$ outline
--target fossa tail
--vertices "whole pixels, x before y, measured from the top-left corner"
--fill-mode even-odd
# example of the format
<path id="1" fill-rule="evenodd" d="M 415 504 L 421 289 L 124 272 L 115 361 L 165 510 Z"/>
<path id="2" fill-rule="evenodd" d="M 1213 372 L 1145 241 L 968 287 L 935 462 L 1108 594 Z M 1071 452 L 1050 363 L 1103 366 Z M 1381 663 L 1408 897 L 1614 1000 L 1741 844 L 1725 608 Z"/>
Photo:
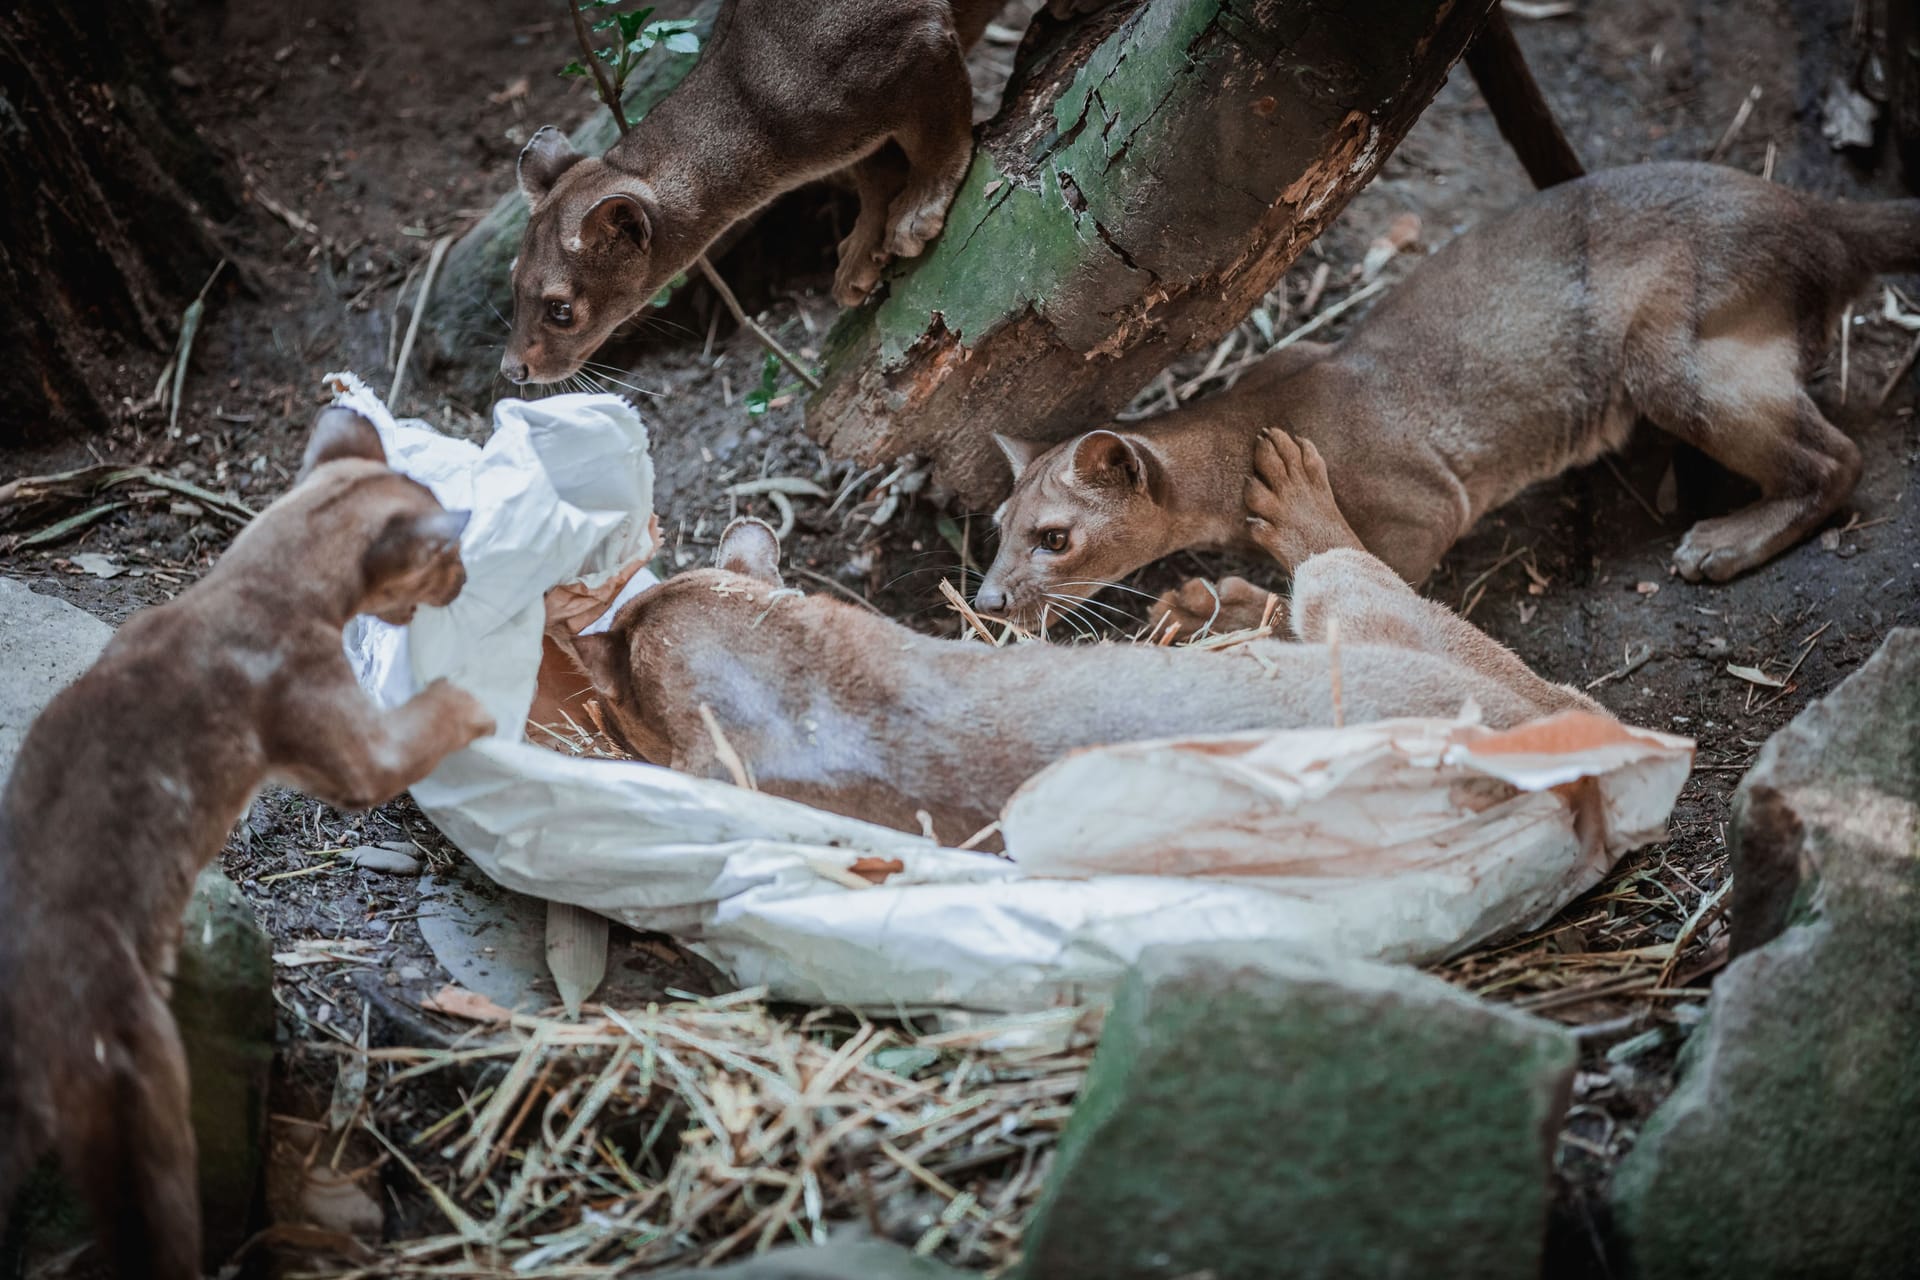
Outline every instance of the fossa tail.
<path id="1" fill-rule="evenodd" d="M 1920 271 L 1920 199 L 1828 203 L 1824 214 L 1838 228 L 1861 267 L 1873 274 Z"/>

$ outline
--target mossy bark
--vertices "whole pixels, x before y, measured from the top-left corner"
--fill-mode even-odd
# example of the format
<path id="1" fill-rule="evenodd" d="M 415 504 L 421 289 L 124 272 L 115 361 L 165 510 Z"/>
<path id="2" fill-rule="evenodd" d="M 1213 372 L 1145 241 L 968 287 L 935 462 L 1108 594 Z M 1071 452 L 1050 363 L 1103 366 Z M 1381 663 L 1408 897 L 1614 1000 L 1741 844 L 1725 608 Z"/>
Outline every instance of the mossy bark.
<path id="1" fill-rule="evenodd" d="M 1213 342 L 1240 321 L 1377 168 L 1433 96 L 1491 7 L 1491 0 L 1155 0 L 1106 10 L 1067 30 L 1045 26 L 1030 39 L 1007 104 L 986 131 L 942 235 L 923 257 L 894 271 L 886 297 L 844 317 L 830 341 L 824 387 L 808 406 L 809 429 L 832 453 L 872 462 L 915 452 L 936 460 L 936 476 L 972 504 L 991 501 L 1007 477 L 989 431 L 1040 439 L 1062 435 L 1112 414 L 1173 358 Z"/>

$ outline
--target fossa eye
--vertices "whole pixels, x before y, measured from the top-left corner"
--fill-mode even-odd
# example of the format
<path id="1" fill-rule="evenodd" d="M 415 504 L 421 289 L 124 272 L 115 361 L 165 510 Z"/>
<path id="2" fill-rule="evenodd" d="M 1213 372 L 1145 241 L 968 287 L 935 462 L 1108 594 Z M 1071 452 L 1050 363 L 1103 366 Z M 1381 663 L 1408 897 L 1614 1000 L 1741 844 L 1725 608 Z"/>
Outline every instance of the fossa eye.
<path id="1" fill-rule="evenodd" d="M 1063 529 L 1048 529 L 1039 535 L 1040 546 L 1045 550 L 1052 553 L 1059 553 L 1065 551 L 1069 542 L 1068 532 Z"/>
<path id="2" fill-rule="evenodd" d="M 546 312 L 548 319 L 556 325 L 564 327 L 570 325 L 573 320 L 573 309 L 569 302 L 557 300 L 547 302 Z"/>

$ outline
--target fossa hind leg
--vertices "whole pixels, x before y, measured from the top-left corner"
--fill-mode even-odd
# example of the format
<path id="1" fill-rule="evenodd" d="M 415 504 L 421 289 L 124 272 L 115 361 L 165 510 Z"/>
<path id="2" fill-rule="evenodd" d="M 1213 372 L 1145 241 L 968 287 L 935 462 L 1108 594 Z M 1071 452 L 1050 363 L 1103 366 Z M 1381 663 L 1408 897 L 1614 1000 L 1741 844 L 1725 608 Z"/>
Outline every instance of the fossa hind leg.
<path id="1" fill-rule="evenodd" d="M 103 1034 L 79 1080 L 69 1080 L 60 1101 L 67 1118 L 59 1153 L 69 1179 L 83 1191 L 101 1241 L 118 1276 L 167 1280 L 198 1280 L 203 1271 L 195 1141 L 189 1119 L 190 1101 L 185 1057 L 173 1019 L 158 994 L 144 983 L 139 990 L 125 992 L 126 1020 Z"/>
<path id="2" fill-rule="evenodd" d="M 850 307 L 859 305 L 877 286 L 889 255 L 890 209 L 907 182 L 908 168 L 904 157 L 896 146 L 883 143 L 879 150 L 855 163 L 850 172 L 860 206 L 855 225 L 839 246 L 833 296 L 840 305 Z"/>
<path id="3" fill-rule="evenodd" d="M 893 199 L 888 215 L 888 251 L 900 257 L 917 257 L 942 230 L 948 209 L 972 158 L 972 87 L 958 39 L 950 37 L 918 59 L 908 79 L 899 86 L 901 123 L 892 136 L 906 156 L 909 168 L 905 185 Z"/>
<path id="4" fill-rule="evenodd" d="M 1760 485 L 1762 499 L 1733 514 L 1699 521 L 1685 536 L 1673 554 L 1674 565 L 1688 581 L 1725 581 L 1768 561 L 1812 532 L 1850 499 L 1862 465 L 1857 447 L 1825 418 L 1800 383 L 1801 348 L 1790 331 L 1760 340 L 1744 335 L 1708 339 L 1652 385 L 1633 388 L 1637 407 L 1655 424 L 1700 449 L 1721 464 Z"/>

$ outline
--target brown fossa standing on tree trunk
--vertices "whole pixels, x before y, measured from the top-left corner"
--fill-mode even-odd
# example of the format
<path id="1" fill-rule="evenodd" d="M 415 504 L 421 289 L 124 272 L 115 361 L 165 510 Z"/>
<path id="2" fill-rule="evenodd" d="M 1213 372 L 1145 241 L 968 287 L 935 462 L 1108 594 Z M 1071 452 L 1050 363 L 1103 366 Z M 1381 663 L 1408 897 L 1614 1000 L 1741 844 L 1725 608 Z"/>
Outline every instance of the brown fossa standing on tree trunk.
<path id="1" fill-rule="evenodd" d="M 1280 546 L 1296 555 L 1291 641 L 1257 640 L 1216 653 L 1139 644 L 994 646 L 930 638 L 847 602 L 782 587 L 775 534 L 763 522 L 737 519 L 722 536 L 717 568 L 683 573 L 633 599 L 600 636 L 554 635 L 594 681 L 613 731 L 640 758 L 707 777 L 730 777 L 720 740 L 736 754 L 761 790 L 855 817 L 917 832 L 926 813 L 939 839 L 959 842 L 993 821 L 1019 784 L 1077 747 L 1187 734 L 1336 724 L 1327 633 L 1337 625 L 1342 714 L 1354 722 L 1401 716 L 1453 716 L 1471 698 L 1490 724 L 1505 727 L 1564 709 L 1604 714 L 1587 697 L 1537 677 L 1512 653 L 1440 605 L 1423 599 L 1372 556 L 1343 542 L 1338 514 L 1308 451 L 1290 448 L 1271 477 L 1290 509 Z"/>
<path id="2" fill-rule="evenodd" d="M 638 312 L 730 226 L 788 190 L 847 169 L 861 206 L 854 226 L 841 245 L 833 296 L 844 305 L 857 305 L 872 291 L 890 257 L 915 257 L 937 236 L 972 155 L 972 93 L 965 57 L 1005 0 L 839 0 L 824 5 L 781 0 L 733 0 L 720 11 L 704 54 L 686 78 L 601 158 L 584 157 L 551 125 L 535 132 L 518 159 L 518 180 L 532 211 L 513 270 L 514 317 L 501 371 L 512 381 L 545 383 L 567 378 L 623 322 Z M 1055 13 L 1099 7 L 1108 0 L 1051 0 Z"/>
<path id="3" fill-rule="evenodd" d="M 183 1280 L 202 1275 L 199 1208 L 185 1056 L 166 1000 L 182 921 L 194 882 L 262 784 L 275 778 L 340 807 L 365 808 L 389 799 L 430 772 L 443 757 L 492 731 L 492 720 L 470 694 L 437 681 L 397 710 L 383 712 L 358 686 L 342 650 L 342 626 L 363 611 L 400 624 L 421 604 L 446 605 L 466 583 L 457 540 L 468 516 L 444 510 L 424 486 L 388 468 L 376 431 L 360 416 L 335 408 L 319 416 L 298 484 L 251 523 L 207 574 L 173 601 L 135 614 L 113 637 L 94 666 L 54 699 L 28 731 L 0 802 L 0 898 L 10 917 L 0 932 L 0 1223 L 30 1163 L 51 1148 L 86 1199 L 119 1276 Z"/>
<path id="4" fill-rule="evenodd" d="M 1152 560 L 1188 547 L 1259 549 L 1273 502 L 1247 474 L 1256 440 L 1272 425 L 1317 444 L 1346 522 L 1370 552 L 1418 584 L 1477 519 L 1533 484 L 1619 448 L 1642 417 L 1759 485 L 1758 503 L 1694 525 L 1672 555 L 1684 578 L 1723 581 L 1767 561 L 1815 529 L 1849 499 L 1861 468 L 1857 448 L 1825 418 L 1805 389 L 1845 305 L 1876 272 L 1920 268 L 1920 200 L 1838 204 L 1713 165 L 1675 163 L 1618 168 L 1557 186 L 1454 240 L 1387 293 L 1345 339 L 1333 345 L 1299 343 L 1272 353 L 1229 390 L 1137 427 L 1095 431 L 1061 444 L 1001 440 L 1016 473 L 1012 494 L 998 514 L 1000 547 L 975 599 L 982 611 L 1033 620 L 1049 602 L 1064 607 Z"/>

